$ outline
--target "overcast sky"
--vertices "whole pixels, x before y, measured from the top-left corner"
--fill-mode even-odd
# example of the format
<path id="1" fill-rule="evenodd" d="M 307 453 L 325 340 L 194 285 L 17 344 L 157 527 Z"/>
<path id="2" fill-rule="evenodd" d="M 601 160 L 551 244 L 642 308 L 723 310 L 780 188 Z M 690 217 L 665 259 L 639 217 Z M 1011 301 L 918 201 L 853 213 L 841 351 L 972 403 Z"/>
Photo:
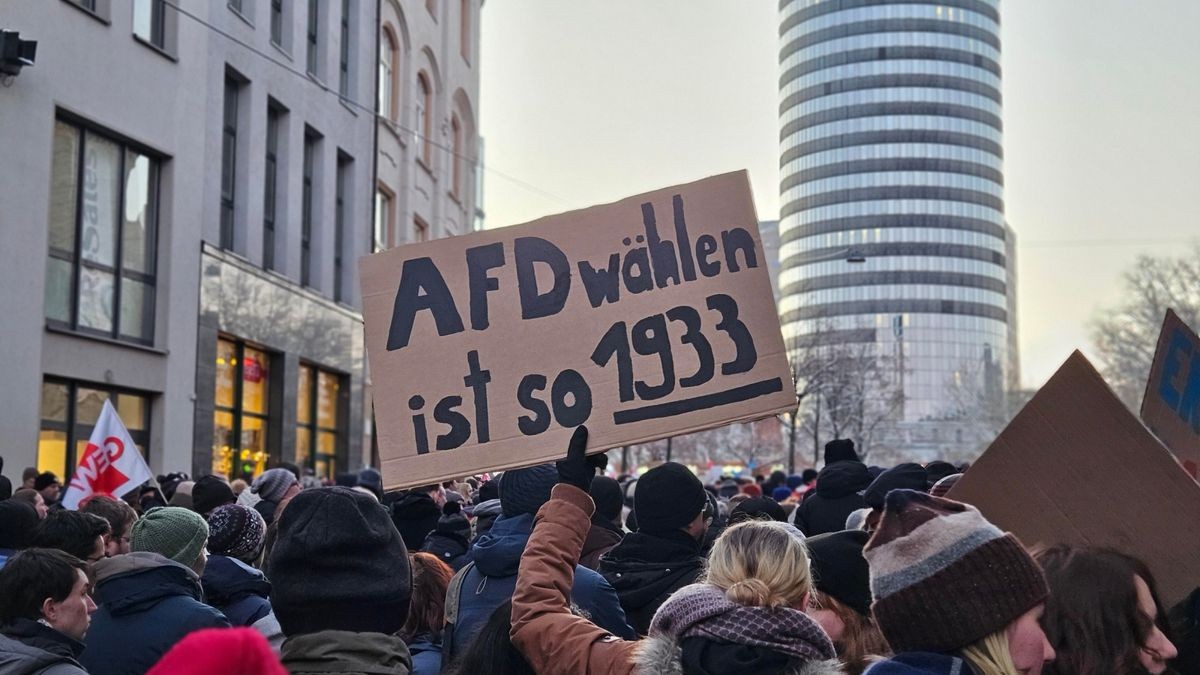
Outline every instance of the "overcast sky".
<path id="1" fill-rule="evenodd" d="M 1139 253 L 1166 255 L 1185 250 L 1189 239 L 1200 238 L 1200 38 L 1200 3 L 1195 0 L 1005 0 L 1002 4 L 1007 217 L 1018 234 L 1018 318 L 1024 384 L 1038 387 L 1076 346 L 1089 350 L 1088 321 L 1119 300 L 1120 274 Z M 508 225 L 726 171 L 749 168 L 760 218 L 773 220 L 778 215 L 777 0 L 488 0 L 483 8 L 481 126 L 486 145 L 485 206 L 489 227 Z"/>

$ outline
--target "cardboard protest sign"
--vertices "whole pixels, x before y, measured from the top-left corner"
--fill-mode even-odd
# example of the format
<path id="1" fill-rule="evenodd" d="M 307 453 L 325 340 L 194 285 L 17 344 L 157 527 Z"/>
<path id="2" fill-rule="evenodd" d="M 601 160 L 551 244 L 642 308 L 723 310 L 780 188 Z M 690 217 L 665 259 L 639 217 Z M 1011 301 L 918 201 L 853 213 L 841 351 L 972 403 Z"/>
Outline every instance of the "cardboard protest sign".
<path id="1" fill-rule="evenodd" d="M 365 326 L 384 483 L 390 488 L 427 484 L 447 477 L 534 464 L 563 457 L 573 427 L 588 424 L 591 452 L 761 417 L 793 408 L 795 396 L 746 172 L 737 172 L 511 227 L 400 247 L 360 259 Z"/>
<path id="2" fill-rule="evenodd" d="M 1200 468 L 1200 338 L 1173 310 L 1167 309 L 1140 412 L 1142 420 L 1176 456 L 1194 479 Z"/>
<path id="3" fill-rule="evenodd" d="M 1114 394 L 1088 360 L 1076 351 L 1018 414 L 946 496 L 974 505 L 999 528 L 1015 533 L 1027 547 L 1062 543 L 1114 547 L 1143 559 L 1156 578 L 1164 599 L 1172 605 L 1200 585 L 1200 538 L 1180 535 L 1192 532 L 1200 518 L 1200 487 L 1181 469 L 1172 456 Z"/>

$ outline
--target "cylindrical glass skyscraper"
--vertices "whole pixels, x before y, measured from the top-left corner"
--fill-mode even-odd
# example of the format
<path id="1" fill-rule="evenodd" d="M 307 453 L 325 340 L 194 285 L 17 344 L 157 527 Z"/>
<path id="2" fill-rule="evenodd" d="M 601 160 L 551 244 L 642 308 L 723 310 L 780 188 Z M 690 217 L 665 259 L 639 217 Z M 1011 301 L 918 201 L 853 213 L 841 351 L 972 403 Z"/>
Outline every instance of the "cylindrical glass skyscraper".
<path id="1" fill-rule="evenodd" d="M 1014 240 L 1004 218 L 999 0 L 780 0 L 781 312 L 785 340 L 820 332 L 822 342 L 833 344 L 876 343 L 880 355 L 892 356 L 904 392 L 899 421 L 912 425 L 960 414 L 962 388 L 1000 393 L 1016 383 Z M 848 264 L 848 251 L 866 258 L 864 263 Z"/>

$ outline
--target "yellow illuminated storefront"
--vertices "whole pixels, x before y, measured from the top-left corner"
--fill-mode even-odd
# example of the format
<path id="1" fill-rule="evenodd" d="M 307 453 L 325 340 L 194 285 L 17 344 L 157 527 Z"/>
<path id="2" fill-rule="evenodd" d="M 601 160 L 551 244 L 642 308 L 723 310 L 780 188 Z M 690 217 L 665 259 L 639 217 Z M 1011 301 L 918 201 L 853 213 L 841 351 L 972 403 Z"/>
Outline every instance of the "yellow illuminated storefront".
<path id="1" fill-rule="evenodd" d="M 217 348 L 212 473 L 233 478 L 257 475 L 266 469 L 269 457 L 267 433 L 268 429 L 270 382 L 270 355 L 262 350 L 225 338 L 219 338 Z"/>

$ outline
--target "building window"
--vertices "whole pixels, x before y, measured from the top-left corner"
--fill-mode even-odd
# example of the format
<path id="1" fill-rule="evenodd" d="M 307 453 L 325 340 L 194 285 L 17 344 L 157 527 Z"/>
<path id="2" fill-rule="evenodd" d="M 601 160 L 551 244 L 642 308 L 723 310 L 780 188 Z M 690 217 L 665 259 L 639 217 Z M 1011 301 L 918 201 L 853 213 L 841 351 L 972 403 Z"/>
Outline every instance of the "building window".
<path id="1" fill-rule="evenodd" d="M 267 127 L 265 165 L 264 207 L 263 224 L 263 268 L 268 269 L 275 269 L 275 235 L 277 215 L 278 148 L 282 109 L 269 104 L 267 114 Z"/>
<path id="2" fill-rule="evenodd" d="M 463 135 L 461 126 L 457 114 L 451 116 L 452 147 L 451 151 L 452 175 L 452 187 L 451 192 L 456 198 L 461 199 L 463 149 Z"/>
<path id="3" fill-rule="evenodd" d="M 270 25 L 271 41 L 278 46 L 283 47 L 283 0 L 270 0 Z"/>
<path id="4" fill-rule="evenodd" d="M 306 286 L 311 285 L 311 243 L 313 228 L 313 187 L 317 138 L 312 133 L 306 133 L 304 141 L 303 167 L 301 254 L 301 285 Z"/>
<path id="5" fill-rule="evenodd" d="M 348 200 L 351 188 L 351 172 L 353 165 L 353 158 L 339 152 L 338 157 L 335 191 L 335 236 L 333 256 L 334 286 L 334 301 L 344 301 L 344 274 L 343 265 L 345 238 L 345 225 L 348 219 L 346 211 L 349 207 Z"/>
<path id="6" fill-rule="evenodd" d="M 159 175 L 159 160 L 81 126 L 61 120 L 55 122 L 52 165 L 49 243 L 44 301 L 47 325 L 99 336 L 145 344 L 153 344 Z"/>
<path id="7" fill-rule="evenodd" d="M 165 0 L 134 0 L 133 9 L 133 31 L 136 36 L 149 43 L 161 49 L 166 49 L 165 34 Z"/>
<path id="8" fill-rule="evenodd" d="M 300 364 L 297 395 L 296 463 L 303 468 L 312 468 L 317 477 L 332 479 L 337 471 L 339 457 L 344 456 L 345 439 L 342 430 L 343 406 L 341 393 L 345 390 L 345 377 L 307 364 Z"/>
<path id="9" fill-rule="evenodd" d="M 421 136 L 420 141 L 422 149 L 420 156 L 427 166 L 431 161 L 431 97 L 432 93 L 428 78 L 424 72 L 419 72 L 417 79 L 416 118 L 416 132 Z"/>
<path id="10" fill-rule="evenodd" d="M 437 0 L 425 0 L 425 4 L 426 8 L 430 15 L 434 17 L 436 22 L 437 4 Z"/>
<path id="11" fill-rule="evenodd" d="M 217 339 L 212 458 L 212 473 L 232 478 L 258 475 L 265 469 L 269 460 L 268 432 L 270 417 L 270 391 L 271 355 L 237 340 L 223 337 Z"/>
<path id="12" fill-rule="evenodd" d="M 471 37 L 471 0 L 460 0 L 460 52 L 464 60 L 469 63 L 471 58 L 471 51 L 470 47 Z"/>
<path id="13" fill-rule="evenodd" d="M 378 68 L 379 88 L 378 111 L 383 118 L 390 121 L 394 121 L 396 108 L 394 99 L 396 90 L 394 79 L 396 71 L 395 64 L 397 49 L 395 40 L 389 27 L 384 27 L 380 44 L 380 54 Z"/>
<path id="14" fill-rule="evenodd" d="M 350 0 L 342 0 L 341 7 L 339 71 L 339 92 L 342 97 L 348 97 L 350 93 L 350 56 L 351 52 L 350 37 L 350 17 L 351 5 Z"/>
<path id="15" fill-rule="evenodd" d="M 95 424 L 99 417 L 105 400 L 111 400 L 118 414 L 144 458 L 148 457 L 150 400 L 148 395 L 102 385 L 48 378 L 41 385 L 41 418 L 37 462 L 38 471 L 52 471 L 65 482 L 69 480 L 85 451 Z"/>
<path id="16" fill-rule="evenodd" d="M 242 84 L 228 74 L 225 78 L 224 93 L 222 163 L 220 206 L 220 222 L 219 245 L 224 250 L 235 250 L 235 211 L 238 120 L 238 100 Z"/>
<path id="17" fill-rule="evenodd" d="M 230 8 L 236 11 L 240 14 L 243 13 L 243 0 L 227 0 L 227 3 Z"/>
<path id="18" fill-rule="evenodd" d="M 429 226 L 419 217 L 414 217 L 414 242 L 424 242 L 429 240 Z"/>
<path id="19" fill-rule="evenodd" d="M 393 220 L 392 207 L 392 197 L 381 187 L 376 189 L 375 202 L 375 208 L 373 228 L 373 240 L 372 253 L 379 252 L 391 247 L 390 225 Z"/>
<path id="20" fill-rule="evenodd" d="M 70 2 L 93 13 L 97 13 L 96 0 L 67 0 Z"/>
<path id="21" fill-rule="evenodd" d="M 311 75 L 319 77 L 319 0 L 309 0 L 308 5 L 307 30 L 307 72 Z"/>

